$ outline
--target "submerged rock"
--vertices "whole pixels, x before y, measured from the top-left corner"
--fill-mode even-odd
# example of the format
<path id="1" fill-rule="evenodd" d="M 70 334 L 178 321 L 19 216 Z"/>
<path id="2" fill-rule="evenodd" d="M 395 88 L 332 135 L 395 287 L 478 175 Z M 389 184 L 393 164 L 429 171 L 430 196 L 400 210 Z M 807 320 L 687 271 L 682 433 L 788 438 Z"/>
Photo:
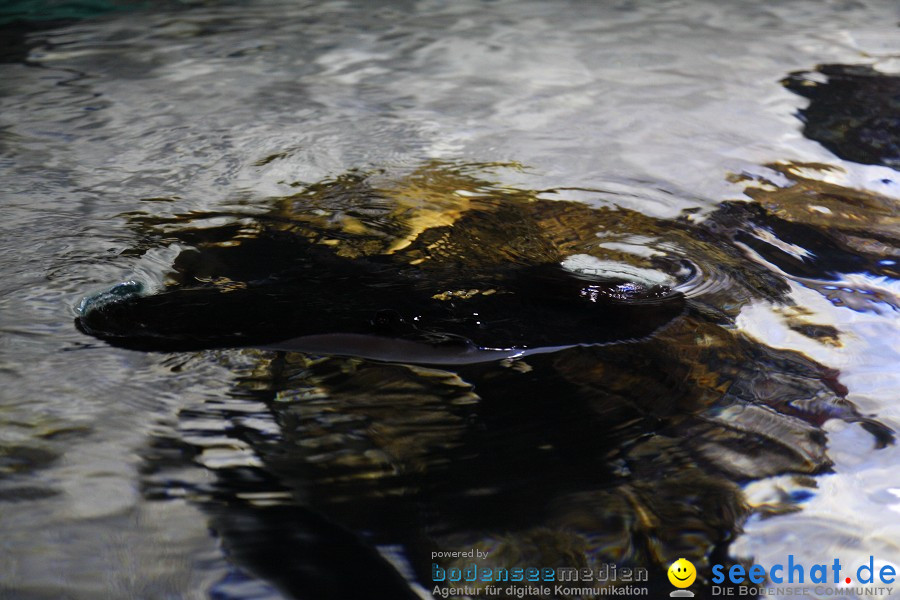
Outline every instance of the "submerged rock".
<path id="1" fill-rule="evenodd" d="M 784 85 L 793 92 L 810 99 L 810 105 L 798 113 L 804 124 L 804 135 L 820 143 L 840 158 L 866 164 L 879 164 L 896 169 L 900 167 L 900 76 L 883 73 L 865 65 L 848 65 L 830 64 L 818 66 L 815 72 L 795 72 L 783 80 Z"/>

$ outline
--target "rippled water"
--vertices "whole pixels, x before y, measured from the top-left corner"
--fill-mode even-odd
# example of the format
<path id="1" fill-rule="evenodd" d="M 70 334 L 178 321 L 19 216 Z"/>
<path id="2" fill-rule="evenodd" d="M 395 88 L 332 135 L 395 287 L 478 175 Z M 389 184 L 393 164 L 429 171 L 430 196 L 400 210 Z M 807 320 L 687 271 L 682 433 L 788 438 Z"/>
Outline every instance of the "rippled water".
<path id="1" fill-rule="evenodd" d="M 5 26 L 0 83 L 0 171 L 3 175 L 0 251 L 0 591 L 11 598 L 106 597 L 349 597 L 335 582 L 362 586 L 374 597 L 403 597 L 407 578 L 423 585 L 430 549 L 480 546 L 522 552 L 583 543 L 607 558 L 653 564 L 652 552 L 628 552 L 635 531 L 670 531 L 659 547 L 704 558 L 705 550 L 770 565 L 790 552 L 806 561 L 860 563 L 869 556 L 900 566 L 898 448 L 874 433 L 900 425 L 894 403 L 900 370 L 897 317 L 897 162 L 843 150 L 860 140 L 829 138 L 796 116 L 810 101 L 780 80 L 823 64 L 872 65 L 885 74 L 900 72 L 897 5 L 891 2 L 793 2 L 765 5 L 737 2 L 442 2 L 299 3 L 256 0 L 226 3 L 101 3 L 92 13 Z M 157 291 L 179 271 L 215 287 L 218 264 L 177 262 L 187 249 L 257 236 L 275 216 L 338 237 L 337 247 L 372 255 L 352 237 L 400 221 L 409 239 L 466 215 L 456 191 L 509 201 L 515 221 L 546 232 L 554 258 L 594 254 L 668 272 L 685 290 L 693 315 L 644 341 L 456 369 L 235 349 L 163 354 L 123 350 L 80 333 L 72 324 L 82 298 L 131 279 Z M 363 188 L 333 191 L 346 174 L 384 200 L 382 215 L 357 227 L 303 211 L 312 198 L 337 214 L 352 214 Z M 772 448 L 748 450 L 742 434 L 721 443 L 703 419 L 743 423 L 751 433 L 767 426 Z M 761 421 L 723 401 L 718 378 L 751 382 L 728 393 L 750 395 L 777 415 Z M 491 244 L 467 246 L 466 258 L 487 265 L 512 243 L 530 261 L 550 257 L 498 234 Z M 778 403 L 796 392 L 825 403 L 845 396 L 856 409 L 812 404 L 801 420 Z M 716 501 L 686 525 L 687 490 L 702 490 Z M 547 532 L 588 532 L 587 541 L 547 540 Z M 572 222 L 560 221 L 558 199 L 578 202 Z M 683 258 L 701 269 L 691 280 L 677 273 Z M 680 522 L 648 526 L 647 514 Z M 793 77 L 823 83 L 826 74 Z M 613 239 L 590 237 L 605 226 Z M 786 459 L 779 447 L 801 447 Z"/>

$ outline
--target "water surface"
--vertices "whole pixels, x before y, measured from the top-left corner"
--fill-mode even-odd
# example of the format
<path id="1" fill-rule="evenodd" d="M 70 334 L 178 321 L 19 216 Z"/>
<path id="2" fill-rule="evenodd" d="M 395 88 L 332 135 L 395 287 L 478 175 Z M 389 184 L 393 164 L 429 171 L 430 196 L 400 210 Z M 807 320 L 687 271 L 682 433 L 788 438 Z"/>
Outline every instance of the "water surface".
<path id="1" fill-rule="evenodd" d="M 270 354 L 224 349 L 159 355 L 123 350 L 85 336 L 72 325 L 81 299 L 125 280 L 160 289 L 197 238 L 178 234 L 203 222 L 202 229 L 228 228 L 270 214 L 279 199 L 314 194 L 348 172 L 396 190 L 425 164 L 452 165 L 404 196 L 414 198 L 427 226 L 447 225 L 441 175 L 457 164 L 513 163 L 521 168 L 487 168 L 463 191 L 503 197 L 511 189 L 536 202 L 579 201 L 587 210 L 625 209 L 634 212 L 607 250 L 648 267 L 635 248 L 670 251 L 703 264 L 697 248 L 665 223 L 693 210 L 692 223 L 720 212 L 724 200 L 756 200 L 771 216 L 841 235 L 824 240 L 785 227 L 771 231 L 776 243 L 744 244 L 740 256 L 780 282 L 773 293 L 716 297 L 705 314 L 707 337 L 740 336 L 729 369 L 757 372 L 773 355 L 798 357 L 787 367 L 775 360 L 774 373 L 805 374 L 858 413 L 896 430 L 896 162 L 842 151 L 797 118 L 809 100 L 779 82 L 798 71 L 823 82 L 816 64 L 871 66 L 886 74 L 898 72 L 897 8 L 890 2 L 791 2 L 769 7 L 736 2 L 174 3 L 151 11 L 133 4 L 14 27 L 21 33 L 0 65 L 0 168 L 4 174 L 0 236 L 0 579 L 6 594 L 15 597 L 283 597 L 291 592 L 291 578 L 266 568 L 267 549 L 291 547 L 290 532 L 319 532 L 372 569 L 370 580 L 402 589 L 437 538 L 445 546 L 496 543 L 513 521 L 553 528 L 586 506 L 635 518 L 635 507 L 577 478 L 592 460 L 576 451 L 622 451 L 617 438 L 595 441 L 590 428 L 601 408 L 584 399 L 575 411 L 560 410 L 551 400 L 565 390 L 602 388 L 644 414 L 665 413 L 655 399 L 679 397 L 690 365 L 723 364 L 688 354 L 683 362 L 666 363 L 664 344 L 552 354 L 521 363 L 538 375 L 510 378 L 514 365 L 494 367 L 517 386 L 491 391 L 488 366 L 459 371 L 293 354 L 279 361 Z M 806 560 L 858 563 L 870 554 L 898 566 L 896 445 L 875 450 L 877 438 L 849 413 L 808 426 L 823 432 L 791 474 L 690 472 L 734 501 L 734 513 L 696 525 L 725 554 L 766 564 L 782 560 L 787 549 Z M 485 510 L 478 514 L 456 514 L 451 495 L 431 482 L 442 518 L 407 524 L 407 480 L 355 477 L 385 470 L 393 455 L 411 472 L 442 473 L 434 461 L 501 453 L 508 438 L 521 440 L 484 472 L 450 480 L 480 491 Z M 559 499 L 515 503 L 515 488 L 528 482 L 505 473 L 521 464 L 570 465 L 548 485 Z M 659 469 L 677 469 L 683 447 L 657 435 L 630 453 L 633 465 L 647 454 L 666 457 Z M 628 525 L 576 520 L 585 530 L 607 532 L 593 547 L 621 549 Z M 346 555 L 316 562 L 325 582 L 345 573 Z M 671 364 L 670 378 L 647 378 L 641 361 Z M 710 241 L 712 248 L 738 248 L 732 236 Z M 632 482 L 651 481 L 659 471 L 631 474 Z M 389 500 L 362 504 L 360 490 Z M 603 458 L 604 477 L 624 477 Z M 570 454 L 551 454 L 570 435 Z M 668 344 L 690 345 L 673 328 Z M 500 394 L 488 411 L 481 395 Z"/>

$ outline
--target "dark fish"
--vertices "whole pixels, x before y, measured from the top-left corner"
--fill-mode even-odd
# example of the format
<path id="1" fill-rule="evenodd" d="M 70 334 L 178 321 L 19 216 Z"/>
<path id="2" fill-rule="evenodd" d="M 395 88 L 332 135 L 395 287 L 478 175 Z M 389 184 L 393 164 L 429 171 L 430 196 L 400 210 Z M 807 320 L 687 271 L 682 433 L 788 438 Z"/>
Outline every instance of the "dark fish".
<path id="1" fill-rule="evenodd" d="M 663 286 L 649 286 L 629 281 L 582 276 L 554 264 L 532 265 L 510 264 L 467 278 L 399 263 L 394 257 L 382 256 L 348 259 L 296 237 L 281 235 L 246 241 L 239 245 L 205 250 L 204 261 L 215 261 L 221 273 L 230 273 L 249 257 L 275 254 L 295 258 L 287 268 L 258 274 L 237 289 L 198 285 L 168 289 L 148 295 L 133 282 L 86 301 L 76 324 L 80 330 L 115 345 L 138 350 L 179 351 L 227 347 L 260 347 L 426 363 L 478 362 L 577 345 L 600 344 L 646 337 L 684 311 L 684 296 Z M 465 290 L 459 295 L 446 294 L 446 290 Z"/>

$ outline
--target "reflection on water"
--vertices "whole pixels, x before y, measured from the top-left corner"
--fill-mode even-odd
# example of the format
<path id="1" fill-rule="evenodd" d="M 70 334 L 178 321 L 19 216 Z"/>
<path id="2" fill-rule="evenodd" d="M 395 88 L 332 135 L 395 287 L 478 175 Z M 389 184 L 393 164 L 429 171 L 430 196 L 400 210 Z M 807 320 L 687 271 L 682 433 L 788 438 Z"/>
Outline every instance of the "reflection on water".
<path id="1" fill-rule="evenodd" d="M 897 269 L 896 5 L 878 0 L 797 0 L 779 4 L 721 1 L 587 2 L 398 0 L 358 3 L 266 0 L 159 2 L 9 2 L 0 12 L 0 164 L 3 175 L 0 274 L 0 596 L 18 598 L 100 597 L 333 598 L 427 596 L 432 551 L 476 548 L 490 553 L 484 564 L 646 565 L 653 593 L 669 593 L 660 571 L 674 555 L 695 559 L 702 588 L 712 562 L 774 564 L 791 552 L 807 563 L 880 561 L 900 566 L 895 398 L 900 364 Z M 86 295 L 82 328 L 108 340 L 88 337 L 71 326 Z"/>

